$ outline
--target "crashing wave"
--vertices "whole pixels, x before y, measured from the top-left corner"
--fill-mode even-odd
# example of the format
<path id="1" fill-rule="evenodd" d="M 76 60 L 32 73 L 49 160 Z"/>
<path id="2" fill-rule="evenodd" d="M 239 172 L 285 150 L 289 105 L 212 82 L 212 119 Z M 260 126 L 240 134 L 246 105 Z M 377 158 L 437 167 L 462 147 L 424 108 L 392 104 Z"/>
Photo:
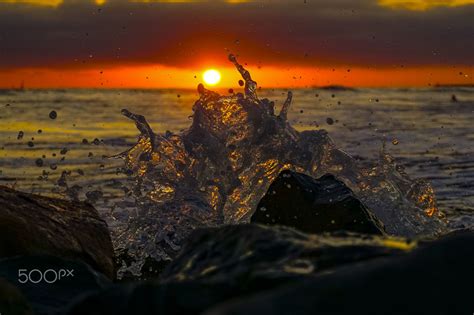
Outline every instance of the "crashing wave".
<path id="1" fill-rule="evenodd" d="M 435 235 L 442 232 L 444 227 L 437 208 L 433 189 L 427 182 L 410 179 L 388 154 L 382 151 L 379 163 L 368 168 L 358 164 L 356 160 L 335 146 L 325 130 L 315 130 L 299 132 L 290 125 L 287 118 L 292 99 L 291 91 L 279 112 L 275 112 L 274 102 L 257 97 L 257 83 L 253 81 L 249 72 L 230 54 L 229 59 L 236 67 L 245 81 L 244 93 L 222 96 L 199 85 L 198 90 L 200 97 L 193 107 L 194 115 L 190 128 L 178 134 L 171 133 L 159 134 L 154 132 L 144 117 L 123 109 L 122 114 L 134 121 L 140 133 L 138 144 L 119 156 L 125 159 L 127 173 L 135 177 L 135 185 L 128 193 L 126 201 L 116 207 L 112 218 L 116 227 L 115 244 L 119 251 L 124 251 L 135 260 L 132 264 L 124 264 L 122 270 L 126 269 L 138 275 L 146 259 L 151 258 L 158 261 L 170 259 L 180 249 L 180 245 L 193 229 L 200 227 L 244 223 L 249 221 L 258 203 L 274 179 L 284 170 L 294 170 L 317 178 L 330 172 L 352 189 L 354 193 L 385 225 L 387 234 L 399 236 Z"/>

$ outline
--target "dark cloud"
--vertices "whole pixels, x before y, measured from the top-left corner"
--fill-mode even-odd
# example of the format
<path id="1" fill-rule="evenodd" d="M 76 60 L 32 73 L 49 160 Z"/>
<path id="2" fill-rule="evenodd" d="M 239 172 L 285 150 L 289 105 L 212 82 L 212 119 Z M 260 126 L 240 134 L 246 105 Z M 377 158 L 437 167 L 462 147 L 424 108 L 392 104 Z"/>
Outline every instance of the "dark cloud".
<path id="1" fill-rule="evenodd" d="M 226 49 L 242 55 L 247 61 L 265 64 L 303 65 L 342 64 L 379 66 L 420 65 L 474 65 L 474 24 L 472 20 L 474 5 L 454 8 L 439 8 L 427 11 L 393 10 L 381 7 L 372 1 L 321 1 L 301 0 L 234 4 L 218 3 L 131 3 L 120 1 L 98 7 L 91 3 L 77 2 L 67 2 L 57 8 L 0 4 L 0 68 L 35 67 L 84 67 L 97 65 L 106 66 L 155 63 L 173 66 L 186 66 L 213 59 L 225 62 Z"/>

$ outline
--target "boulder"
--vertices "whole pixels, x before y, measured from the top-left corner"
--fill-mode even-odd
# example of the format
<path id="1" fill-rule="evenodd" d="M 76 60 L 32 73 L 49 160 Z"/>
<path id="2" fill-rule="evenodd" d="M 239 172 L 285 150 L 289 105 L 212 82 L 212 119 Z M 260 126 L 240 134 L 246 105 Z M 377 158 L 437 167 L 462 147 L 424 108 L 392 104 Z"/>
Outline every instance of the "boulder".
<path id="1" fill-rule="evenodd" d="M 364 236 L 348 233 L 341 233 L 337 235 L 308 235 L 287 227 L 265 226 L 248 224 L 202 229 L 194 232 L 180 253 L 163 272 L 160 279 L 144 283 L 118 285 L 98 293 L 91 294 L 70 308 L 68 314 L 198 314 L 205 310 L 222 302 L 239 297 L 248 296 L 254 293 L 294 284 L 333 268 L 388 256 L 402 255 L 414 245 L 402 241 L 373 236 Z"/>
<path id="2" fill-rule="evenodd" d="M 251 284 L 257 287 L 261 285 L 260 280 L 270 280 L 273 286 L 276 281 L 286 282 L 290 279 L 298 279 L 302 276 L 306 276 L 319 273 L 323 270 L 350 263 L 372 259 L 378 257 L 403 253 L 405 247 L 409 248 L 414 244 L 407 244 L 401 240 L 402 248 L 388 247 L 385 238 L 343 232 L 339 233 L 322 235 L 309 235 L 287 227 L 279 226 L 266 226 L 254 224 L 236 225 L 202 229 L 192 234 L 181 252 L 161 275 L 161 281 L 166 282 L 188 280 L 202 280 L 208 282 L 232 281 L 236 283 L 245 283 L 249 288 Z"/>
<path id="3" fill-rule="evenodd" d="M 113 248 L 107 225 L 100 217 L 96 209 L 87 203 L 73 202 L 20 192 L 0 185 L 0 258 L 23 255 L 49 255 L 76 260 L 80 260 L 88 264 L 111 279 L 115 278 L 114 257 Z"/>
<path id="4" fill-rule="evenodd" d="M 474 257 L 472 246 L 474 242 L 474 235 L 472 231 L 450 236 L 421 246 L 408 254 L 374 260 L 361 264 L 351 264 L 335 270 L 331 273 L 322 274 L 294 285 L 259 293 L 252 297 L 231 301 L 206 312 L 205 315 L 242 315 L 263 314 L 286 315 L 333 314 L 444 314 L 459 315 L 472 313 L 472 292 Z"/>
<path id="5" fill-rule="evenodd" d="M 33 313 L 31 307 L 25 298 L 19 290 L 5 279 L 0 277 L 0 314 L 19 315 L 32 315 Z"/>
<path id="6" fill-rule="evenodd" d="M 61 258 L 54 256 L 17 256 L 0 260 L 0 278 L 6 279 L 10 283 L 15 285 L 17 291 L 21 292 L 24 301 L 28 302 L 35 314 L 42 315 L 56 314 L 60 313 L 64 307 L 85 294 L 103 289 L 109 286 L 111 282 L 108 278 L 94 270 L 88 265 L 80 261 L 75 261 Z M 9 292 L 0 296 L 0 301 L 2 298 L 9 299 L 18 296 Z M 4 314 L 10 314 L 10 312 L 5 312 Z M 15 304 L 19 306 L 24 304 Z"/>
<path id="7" fill-rule="evenodd" d="M 328 174 L 316 179 L 301 173 L 285 170 L 273 181 L 264 197 L 260 201 L 255 212 L 251 218 L 251 222 L 270 225 L 282 225 L 292 227 L 308 233 L 318 233 L 342 230 L 368 234 L 385 234 L 384 226 L 367 207 L 358 200 L 347 186 L 332 175 Z"/>

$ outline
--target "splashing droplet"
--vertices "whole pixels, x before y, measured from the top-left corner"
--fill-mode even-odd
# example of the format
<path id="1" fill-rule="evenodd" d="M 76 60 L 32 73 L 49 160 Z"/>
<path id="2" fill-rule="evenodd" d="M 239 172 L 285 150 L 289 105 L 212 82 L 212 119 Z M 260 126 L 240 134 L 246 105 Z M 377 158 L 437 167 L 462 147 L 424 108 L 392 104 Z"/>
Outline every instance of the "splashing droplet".
<path id="1" fill-rule="evenodd" d="M 52 110 L 49 114 L 49 118 L 54 120 L 55 119 L 57 118 L 57 112 L 53 110 L 53 112 Z"/>

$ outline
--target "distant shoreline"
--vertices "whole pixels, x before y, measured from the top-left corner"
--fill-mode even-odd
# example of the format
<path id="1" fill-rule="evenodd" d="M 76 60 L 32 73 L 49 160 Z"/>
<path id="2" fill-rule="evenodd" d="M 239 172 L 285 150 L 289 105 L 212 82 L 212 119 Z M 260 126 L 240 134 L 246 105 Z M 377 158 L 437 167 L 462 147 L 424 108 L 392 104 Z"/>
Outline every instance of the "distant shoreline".
<path id="1" fill-rule="evenodd" d="M 474 88 L 474 84 L 437 84 L 433 87 L 436 88 Z"/>

